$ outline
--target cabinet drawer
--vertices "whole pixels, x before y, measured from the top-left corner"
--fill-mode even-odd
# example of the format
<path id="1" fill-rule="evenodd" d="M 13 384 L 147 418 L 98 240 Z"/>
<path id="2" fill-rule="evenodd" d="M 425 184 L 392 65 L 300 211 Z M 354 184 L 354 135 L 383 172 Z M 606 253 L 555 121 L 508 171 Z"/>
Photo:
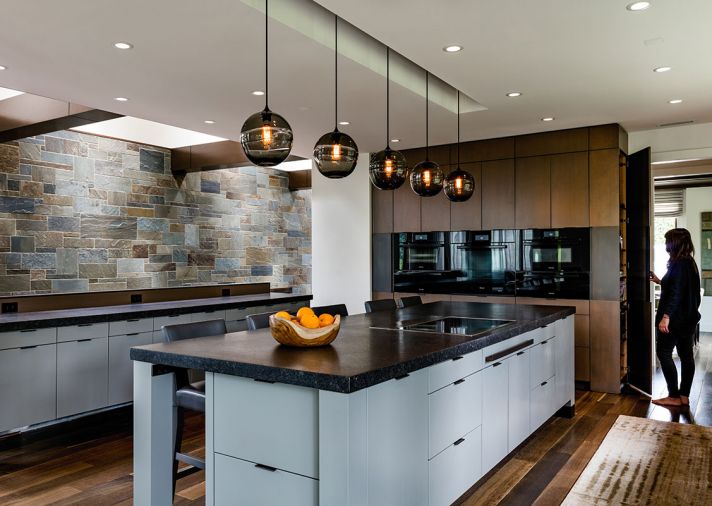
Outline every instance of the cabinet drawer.
<path id="1" fill-rule="evenodd" d="M 429 461 L 429 506 L 447 506 L 451 504 L 472 486 L 482 476 L 481 455 L 481 427 L 477 428 L 463 436 L 462 438 Z"/>
<path id="2" fill-rule="evenodd" d="M 536 343 L 541 341 L 541 335 L 544 329 L 538 328 L 487 347 L 483 350 L 484 362 L 485 366 L 489 365 L 494 362 L 504 360 L 509 356 Z M 533 342 L 528 345 L 524 344 L 530 341 Z"/>
<path id="3" fill-rule="evenodd" d="M 470 431 L 482 424 L 482 373 L 478 372 L 457 381 L 429 395 L 429 418 L 430 422 L 429 437 L 429 458 L 431 458 Z"/>
<path id="4" fill-rule="evenodd" d="M 473 373 L 482 369 L 484 364 L 483 359 L 483 350 L 478 350 L 462 356 L 436 364 L 428 368 L 429 380 L 428 392 L 431 393 Z"/>
<path id="5" fill-rule="evenodd" d="M 47 344 L 51 344 L 56 342 L 57 330 L 55 327 L 47 327 L 49 328 L 27 329 L 0 333 L 0 350 L 32 346 L 37 346 Z"/>
<path id="6" fill-rule="evenodd" d="M 81 339 L 88 339 L 106 337 L 108 336 L 109 328 L 109 322 L 101 322 L 95 323 L 81 324 L 63 327 L 58 327 L 57 332 L 57 341 L 60 342 L 73 341 Z"/>
<path id="7" fill-rule="evenodd" d="M 553 407 L 555 403 L 555 386 L 553 381 L 544 381 L 533 389 L 531 393 L 530 422 L 531 433 L 538 429 L 549 417 L 553 415 Z"/>
<path id="8" fill-rule="evenodd" d="M 181 314 L 177 315 L 173 315 L 157 317 L 153 318 L 153 330 L 160 331 L 163 326 L 170 325 L 183 324 L 190 323 L 191 319 L 190 314 Z"/>
<path id="9" fill-rule="evenodd" d="M 50 420 L 56 418 L 56 344 L 26 348 L 17 348 L 0 351 L 0 407 L 0 432 Z"/>
<path id="10" fill-rule="evenodd" d="M 140 319 L 130 319 L 112 322 L 109 323 L 109 336 L 120 335 L 152 331 L 153 329 L 153 318 L 142 318 Z"/>
<path id="11" fill-rule="evenodd" d="M 551 379 L 555 374 L 555 355 L 557 342 L 555 337 L 543 341 L 531 349 L 530 387 L 534 388 L 542 382 Z"/>
<path id="12" fill-rule="evenodd" d="M 277 383 L 271 384 L 233 376 L 214 374 L 214 450 L 220 453 L 318 479 L 318 391 L 314 389 Z"/>
<path id="13" fill-rule="evenodd" d="M 214 501 L 216 505 L 253 506 L 268 506 L 281 505 L 302 506 L 318 506 L 318 481 L 310 478 L 298 475 L 281 470 L 258 467 L 255 463 L 222 455 L 215 454 L 215 494 Z"/>
<path id="14" fill-rule="evenodd" d="M 225 310 L 225 320 L 227 321 L 244 320 L 248 314 L 251 314 L 251 308 L 233 308 Z"/>
<path id="15" fill-rule="evenodd" d="M 57 344 L 57 414 L 59 418 L 100 408 L 107 405 L 108 369 L 108 338 L 97 338 L 84 341 L 77 341 L 65 342 Z"/>
<path id="16" fill-rule="evenodd" d="M 556 333 L 556 321 L 540 328 L 540 336 L 539 334 L 540 341 L 555 337 Z"/>
<path id="17" fill-rule="evenodd" d="M 247 323 L 245 319 L 241 320 L 226 321 L 227 332 L 238 332 L 247 330 Z"/>
<path id="18" fill-rule="evenodd" d="M 196 313 L 190 313 L 190 322 L 198 322 L 225 319 L 225 310 L 214 310 L 212 311 L 208 311 Z"/>

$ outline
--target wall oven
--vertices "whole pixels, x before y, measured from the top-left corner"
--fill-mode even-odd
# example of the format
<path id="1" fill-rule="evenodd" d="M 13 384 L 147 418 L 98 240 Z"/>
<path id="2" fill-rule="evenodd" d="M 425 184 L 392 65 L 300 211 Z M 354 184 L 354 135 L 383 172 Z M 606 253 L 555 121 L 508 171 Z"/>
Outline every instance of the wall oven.
<path id="1" fill-rule="evenodd" d="M 395 292 L 413 292 L 446 293 L 446 285 L 452 274 L 449 268 L 448 232 L 406 232 L 393 234 L 394 251 L 393 288 Z"/>
<path id="2" fill-rule="evenodd" d="M 590 228 L 564 228 L 562 229 L 528 229 L 522 231 L 522 270 L 517 277 L 517 294 L 521 296 L 588 299 L 590 294 Z"/>
<path id="3" fill-rule="evenodd" d="M 459 231 L 450 233 L 450 247 L 451 269 L 458 276 L 452 280 L 451 293 L 476 294 L 514 295 L 517 269 L 517 242 L 519 231 L 515 230 L 494 230 L 490 231 Z"/>

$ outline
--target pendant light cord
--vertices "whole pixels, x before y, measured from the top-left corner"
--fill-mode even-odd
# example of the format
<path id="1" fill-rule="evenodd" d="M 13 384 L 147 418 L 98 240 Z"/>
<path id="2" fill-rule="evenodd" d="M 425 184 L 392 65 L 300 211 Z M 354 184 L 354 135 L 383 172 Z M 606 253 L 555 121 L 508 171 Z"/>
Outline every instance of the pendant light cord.
<path id="1" fill-rule="evenodd" d="M 457 89 L 457 168 L 460 169 L 460 93 Z"/>
<path id="2" fill-rule="evenodd" d="M 334 53 L 335 69 L 335 105 L 334 114 L 335 130 L 338 130 L 338 17 L 339 16 L 335 15 L 335 49 Z"/>
<path id="3" fill-rule="evenodd" d="M 269 89 L 268 78 L 268 53 L 269 49 L 268 40 L 268 12 L 269 0 L 265 0 L 265 110 L 269 109 L 268 104 Z"/>
<path id="4" fill-rule="evenodd" d="M 429 161 L 429 73 L 430 72 L 426 71 L 426 161 Z"/>
<path id="5" fill-rule="evenodd" d="M 390 82 L 389 71 L 389 59 L 390 49 L 391 48 L 387 47 L 387 102 L 387 108 L 386 106 L 387 112 L 387 148 L 390 148 L 389 144 L 390 140 L 389 129 L 389 87 Z"/>

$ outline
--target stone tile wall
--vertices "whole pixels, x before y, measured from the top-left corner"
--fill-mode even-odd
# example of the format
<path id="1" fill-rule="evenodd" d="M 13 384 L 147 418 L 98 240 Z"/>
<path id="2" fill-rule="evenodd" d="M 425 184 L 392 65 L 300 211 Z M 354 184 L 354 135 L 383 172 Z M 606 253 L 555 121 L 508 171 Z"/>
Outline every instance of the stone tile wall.
<path id="1" fill-rule="evenodd" d="M 0 145 L 0 295 L 10 295 L 168 287 L 226 282 L 270 282 L 273 287 L 294 287 L 295 292 L 310 293 L 311 271 L 311 190 L 289 192 L 286 174 L 276 170 L 247 167 L 188 174 L 181 181 L 170 172 L 170 150 L 68 131 L 62 131 Z"/>

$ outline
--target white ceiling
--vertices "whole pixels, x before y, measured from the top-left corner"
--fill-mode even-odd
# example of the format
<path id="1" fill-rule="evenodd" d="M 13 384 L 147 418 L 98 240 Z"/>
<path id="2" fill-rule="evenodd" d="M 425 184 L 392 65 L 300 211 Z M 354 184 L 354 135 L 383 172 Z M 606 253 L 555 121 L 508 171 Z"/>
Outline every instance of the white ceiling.
<path id="1" fill-rule="evenodd" d="M 323 0 L 319 3 L 473 98 L 463 100 L 462 139 L 475 139 L 620 121 L 629 131 L 652 128 L 661 123 L 690 120 L 700 123 L 712 121 L 712 67 L 708 64 L 712 35 L 707 25 L 712 17 L 710 0 L 654 0 L 649 11 L 632 13 L 625 10 L 626 1 L 541 0 L 526 2 L 519 0 Z M 235 140 L 245 118 L 263 107 L 265 98 L 252 96 L 250 91 L 264 88 L 264 21 L 262 0 L 151 0 L 95 1 L 2 0 L 3 28 L 0 32 L 0 64 L 9 68 L 0 72 L 0 86 L 64 100 Z M 270 0 L 270 108 L 286 117 L 295 131 L 294 155 L 309 156 L 316 138 L 333 127 L 333 16 L 310 0 Z M 362 151 L 382 150 L 385 140 L 385 49 L 345 22 L 340 26 L 339 119 L 352 122 L 342 129 L 354 137 Z M 424 145 L 424 73 L 395 54 L 391 59 L 391 136 L 403 139 L 398 148 Z M 455 141 L 455 93 L 442 82 L 431 78 L 431 144 Z M 465 46 L 463 53 L 448 55 L 440 49 L 451 42 Z M 135 48 L 124 52 L 112 46 L 116 41 L 129 41 Z M 671 72 L 656 75 L 651 69 L 665 64 L 674 68 Z M 511 100 L 503 95 L 510 90 L 522 91 L 524 96 Z M 555 122 L 541 123 L 539 117 L 556 116 Z M 679 97 L 685 102 L 672 106 L 666 100 Z M 119 95 L 130 98 L 127 103 L 113 101 Z"/>

